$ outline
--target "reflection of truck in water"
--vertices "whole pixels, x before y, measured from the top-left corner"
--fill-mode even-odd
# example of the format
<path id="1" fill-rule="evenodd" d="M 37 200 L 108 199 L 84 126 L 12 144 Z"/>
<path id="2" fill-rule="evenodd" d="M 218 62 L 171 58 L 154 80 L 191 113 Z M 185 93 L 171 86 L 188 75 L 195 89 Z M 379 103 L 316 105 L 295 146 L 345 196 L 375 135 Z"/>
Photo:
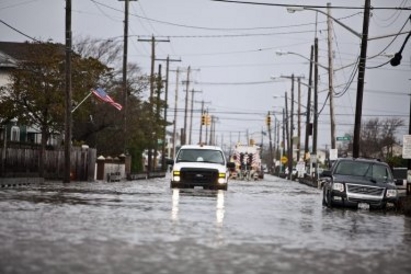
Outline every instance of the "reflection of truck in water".
<path id="1" fill-rule="evenodd" d="M 245 145 L 237 144 L 234 148 L 234 150 L 231 156 L 231 161 L 235 163 L 235 170 L 231 174 L 232 179 L 245 180 L 253 180 L 262 179 L 265 173 L 262 171 L 262 167 L 260 155 L 261 149 L 259 146 L 253 145 Z"/>

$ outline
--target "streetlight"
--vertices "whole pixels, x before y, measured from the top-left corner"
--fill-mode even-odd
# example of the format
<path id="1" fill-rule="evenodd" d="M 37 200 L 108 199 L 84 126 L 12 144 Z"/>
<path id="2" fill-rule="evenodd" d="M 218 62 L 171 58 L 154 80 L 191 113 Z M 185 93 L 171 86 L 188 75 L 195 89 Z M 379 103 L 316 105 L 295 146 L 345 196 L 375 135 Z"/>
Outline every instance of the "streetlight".
<path id="1" fill-rule="evenodd" d="M 303 7 L 287 7 L 287 11 L 290 13 L 294 13 L 298 11 L 302 11 L 307 10 L 315 11 L 324 15 L 331 19 L 344 28 L 353 34 L 361 39 L 362 38 L 362 34 L 359 33 L 354 30 L 348 26 L 341 22 L 337 19 L 325 12 L 321 10 L 313 8 Z M 328 2 L 327 6 L 329 4 Z"/>
<path id="2" fill-rule="evenodd" d="M 359 147 L 361 126 L 362 110 L 363 97 L 364 89 L 365 69 L 366 65 L 367 45 L 368 39 L 368 31 L 370 12 L 370 0 L 365 0 L 364 10 L 363 29 L 362 34 L 358 33 L 329 14 L 317 9 L 304 7 L 300 8 L 287 8 L 288 12 L 293 12 L 303 10 L 311 10 L 325 15 L 344 28 L 353 34 L 361 39 L 361 45 L 360 60 L 358 66 L 358 81 L 357 90 L 356 105 L 355 118 L 354 129 L 353 152 L 353 157 L 358 159 L 359 155 Z M 330 5 L 328 2 L 327 4 L 328 8 Z"/>
<path id="3" fill-rule="evenodd" d="M 280 56 L 287 55 L 295 55 L 300 57 L 310 62 L 312 62 L 311 60 L 303 55 L 296 52 L 287 51 L 277 50 L 276 53 L 276 55 Z M 329 68 L 325 66 L 320 64 L 320 63 L 315 64 L 322 68 L 328 71 L 329 69 Z"/>

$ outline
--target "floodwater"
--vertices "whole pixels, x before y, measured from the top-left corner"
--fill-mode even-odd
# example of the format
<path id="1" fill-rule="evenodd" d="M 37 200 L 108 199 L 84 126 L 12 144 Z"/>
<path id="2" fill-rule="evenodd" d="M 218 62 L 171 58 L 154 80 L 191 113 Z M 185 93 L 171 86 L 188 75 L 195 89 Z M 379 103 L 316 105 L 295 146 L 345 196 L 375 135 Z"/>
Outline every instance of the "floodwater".
<path id="1" fill-rule="evenodd" d="M 331 209 L 323 207 L 321 203 L 321 190 L 275 177 L 266 175 L 264 180 L 254 182 L 231 181 L 227 191 L 215 191 L 199 189 L 180 190 L 169 188 L 168 178 L 112 183 L 71 183 L 49 182 L 39 185 L 0 189 L 0 273 L 213 273 L 400 273 L 411 273 L 411 219 L 393 211 L 382 211 Z"/>

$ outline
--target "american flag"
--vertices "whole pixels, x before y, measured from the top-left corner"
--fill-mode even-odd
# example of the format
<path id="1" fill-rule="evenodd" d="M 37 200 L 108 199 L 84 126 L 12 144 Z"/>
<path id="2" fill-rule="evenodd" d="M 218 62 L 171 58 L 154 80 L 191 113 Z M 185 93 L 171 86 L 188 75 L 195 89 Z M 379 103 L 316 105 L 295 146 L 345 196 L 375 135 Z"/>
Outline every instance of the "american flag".
<path id="1" fill-rule="evenodd" d="M 92 89 L 91 91 L 95 96 L 101 100 L 110 104 L 116 108 L 116 109 L 120 110 L 122 109 L 122 105 L 118 103 L 117 103 L 101 88 L 95 88 L 97 89 Z"/>

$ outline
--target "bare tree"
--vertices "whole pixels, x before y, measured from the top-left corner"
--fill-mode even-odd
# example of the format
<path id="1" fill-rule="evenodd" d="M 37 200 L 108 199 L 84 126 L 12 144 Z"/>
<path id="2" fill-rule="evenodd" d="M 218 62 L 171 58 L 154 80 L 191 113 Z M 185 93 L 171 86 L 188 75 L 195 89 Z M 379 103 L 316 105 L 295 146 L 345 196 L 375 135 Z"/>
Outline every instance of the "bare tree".
<path id="1" fill-rule="evenodd" d="M 400 143 L 397 134 L 400 127 L 404 126 L 404 121 L 399 118 L 387 118 L 385 119 L 375 118 L 367 121 L 363 124 L 361 135 L 360 146 L 360 153 L 361 157 L 370 158 L 378 158 L 385 159 L 392 156 L 394 146 Z M 350 148 L 353 146 L 350 144 Z"/>

